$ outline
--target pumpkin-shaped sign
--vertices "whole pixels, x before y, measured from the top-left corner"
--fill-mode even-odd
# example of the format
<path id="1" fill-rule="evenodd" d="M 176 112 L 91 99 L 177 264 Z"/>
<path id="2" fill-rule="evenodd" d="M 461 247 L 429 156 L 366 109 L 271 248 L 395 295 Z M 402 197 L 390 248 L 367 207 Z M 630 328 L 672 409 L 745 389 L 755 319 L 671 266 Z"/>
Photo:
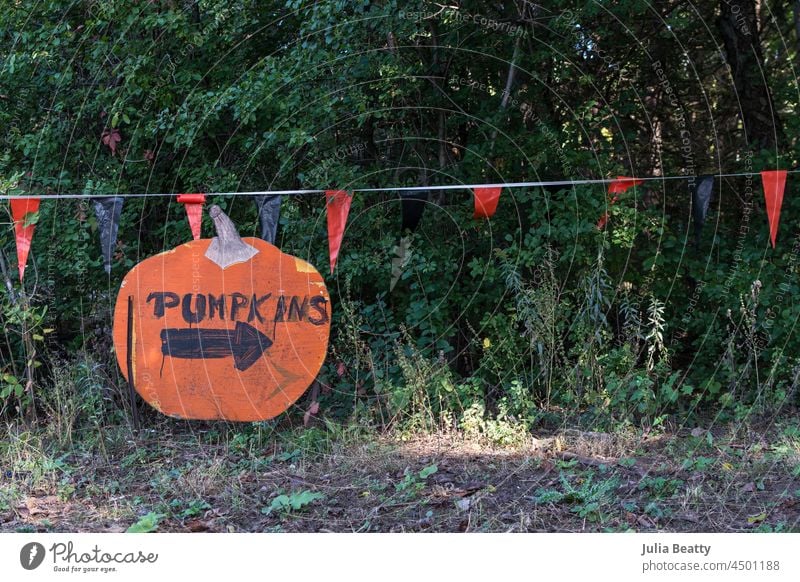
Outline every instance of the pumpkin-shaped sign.
<path id="1" fill-rule="evenodd" d="M 309 263 L 279 251 L 275 246 L 257 238 L 240 238 L 231 220 L 215 205 L 209 211 L 217 230 L 217 238 L 196 240 L 142 261 L 123 278 L 115 309 L 113 338 L 120 369 L 142 398 L 164 414 L 187 419 L 264 420 L 280 414 L 299 398 L 318 374 L 326 355 L 330 326 L 330 300 L 321 275 Z"/>

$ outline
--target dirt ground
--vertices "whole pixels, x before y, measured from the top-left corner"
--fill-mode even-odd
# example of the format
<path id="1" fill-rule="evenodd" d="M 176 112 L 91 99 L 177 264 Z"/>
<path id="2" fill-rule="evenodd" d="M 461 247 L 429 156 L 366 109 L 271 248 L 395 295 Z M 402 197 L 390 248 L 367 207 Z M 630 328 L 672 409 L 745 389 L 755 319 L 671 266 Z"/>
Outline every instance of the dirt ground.
<path id="1" fill-rule="evenodd" d="M 281 433 L 187 428 L 178 424 L 133 435 L 106 435 L 90 446 L 67 446 L 62 454 L 44 453 L 46 438 L 12 428 L 0 456 L 0 532 L 122 532 L 128 530 L 174 532 L 268 531 L 303 532 L 563 532 L 596 531 L 700 531 L 705 532 L 800 531 L 800 424 L 776 423 L 765 429 L 729 427 L 646 434 L 631 430 L 611 434 L 568 430 L 527 437 L 514 446 L 498 446 L 459 434 L 385 435 L 302 429 Z"/>

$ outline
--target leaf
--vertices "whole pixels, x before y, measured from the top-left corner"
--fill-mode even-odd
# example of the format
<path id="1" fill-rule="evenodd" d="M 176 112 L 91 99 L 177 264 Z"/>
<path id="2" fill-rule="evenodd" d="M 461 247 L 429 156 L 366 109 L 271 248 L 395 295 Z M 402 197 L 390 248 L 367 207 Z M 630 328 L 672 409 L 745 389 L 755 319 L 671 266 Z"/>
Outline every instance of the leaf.
<path id="1" fill-rule="evenodd" d="M 164 514 L 158 514 L 154 512 L 150 512 L 142 517 L 134 524 L 129 527 L 126 531 L 126 533 L 149 533 L 157 530 L 160 522 L 165 516 Z"/>
<path id="2" fill-rule="evenodd" d="M 112 155 L 115 155 L 116 151 L 117 144 L 121 141 L 121 137 L 118 129 L 114 128 L 110 130 L 105 130 L 101 136 L 102 142 L 104 145 L 108 146 L 111 151 Z"/>
<path id="3" fill-rule="evenodd" d="M 431 465 L 422 469 L 419 473 L 420 479 L 425 479 L 438 471 L 438 467 L 435 465 Z"/>
<path id="4" fill-rule="evenodd" d="M 23 227 L 28 227 L 37 224 L 39 219 L 39 212 L 37 211 L 35 212 L 30 212 L 26 213 L 23 219 Z"/>
<path id="5" fill-rule="evenodd" d="M 316 500 L 323 499 L 324 495 L 320 493 L 305 490 L 298 493 L 293 493 L 289 495 L 283 494 L 279 495 L 272 500 L 270 506 L 262 509 L 262 513 L 268 515 L 276 511 L 286 512 L 290 510 L 298 510 L 311 503 Z"/>
<path id="6" fill-rule="evenodd" d="M 764 521 L 766 518 L 766 513 L 762 512 L 762 513 L 753 516 L 749 516 L 747 519 L 748 524 L 753 524 Z"/>
<path id="7" fill-rule="evenodd" d="M 324 495 L 320 493 L 308 491 L 301 491 L 299 494 L 293 494 L 289 499 L 292 509 L 298 510 L 316 500 L 323 499 Z"/>
<path id="8" fill-rule="evenodd" d="M 286 509 L 289 505 L 289 497 L 285 493 L 274 498 L 269 507 L 262 508 L 262 513 L 268 515 L 275 511 L 280 511 Z"/>

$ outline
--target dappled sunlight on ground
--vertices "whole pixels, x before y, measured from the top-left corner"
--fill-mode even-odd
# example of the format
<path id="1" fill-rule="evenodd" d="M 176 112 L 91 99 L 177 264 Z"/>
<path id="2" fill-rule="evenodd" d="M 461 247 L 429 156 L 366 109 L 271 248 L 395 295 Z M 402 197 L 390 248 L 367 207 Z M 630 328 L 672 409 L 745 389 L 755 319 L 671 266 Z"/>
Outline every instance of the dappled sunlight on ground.
<path id="1" fill-rule="evenodd" d="M 176 429 L 172 433 L 144 432 L 134 438 L 120 438 L 89 450 L 78 446 L 59 455 L 42 454 L 41 440 L 11 438 L 3 453 L 3 479 L 0 483 L 0 531 L 123 531 L 134 524 L 155 531 L 630 531 L 800 531 L 800 458 L 795 424 L 766 432 L 725 428 L 648 434 L 630 430 L 610 434 L 569 429 L 531 436 L 523 433 L 513 444 L 501 446 L 463 433 L 335 435 L 318 428 L 270 433 Z"/>

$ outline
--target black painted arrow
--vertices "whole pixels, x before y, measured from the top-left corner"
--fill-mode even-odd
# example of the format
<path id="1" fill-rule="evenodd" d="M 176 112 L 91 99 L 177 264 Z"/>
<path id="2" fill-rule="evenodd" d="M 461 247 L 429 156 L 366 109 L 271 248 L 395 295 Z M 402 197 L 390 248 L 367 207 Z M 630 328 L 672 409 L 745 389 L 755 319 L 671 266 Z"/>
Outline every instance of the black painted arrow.
<path id="1" fill-rule="evenodd" d="M 247 370 L 251 366 L 260 358 L 264 351 L 272 345 L 273 341 L 252 326 L 243 322 L 237 322 L 235 329 L 203 329 L 199 328 L 177 329 L 165 329 L 161 331 L 162 349 L 162 354 L 177 358 L 194 359 L 200 359 L 223 358 L 233 356 L 235 368 L 241 371 Z"/>

